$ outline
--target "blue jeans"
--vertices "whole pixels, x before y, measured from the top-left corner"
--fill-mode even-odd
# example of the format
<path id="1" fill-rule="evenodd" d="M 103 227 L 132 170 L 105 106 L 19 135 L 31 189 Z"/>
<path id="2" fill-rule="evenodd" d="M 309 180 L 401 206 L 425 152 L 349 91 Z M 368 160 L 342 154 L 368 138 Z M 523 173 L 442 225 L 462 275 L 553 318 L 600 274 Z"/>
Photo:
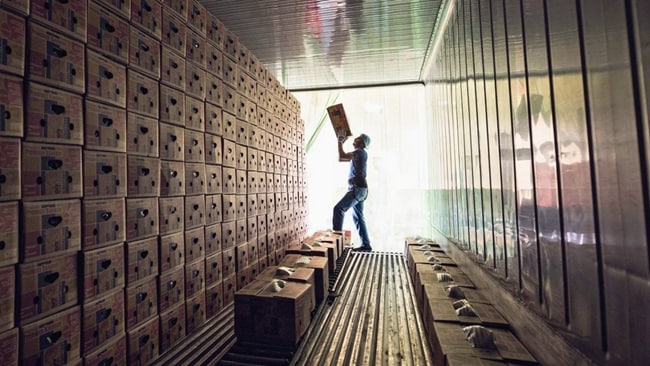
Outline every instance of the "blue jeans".
<path id="1" fill-rule="evenodd" d="M 364 188 L 351 185 L 348 191 L 338 203 L 334 206 L 333 213 L 333 230 L 338 231 L 342 230 L 344 216 L 348 209 L 353 208 L 353 219 L 362 242 L 362 246 L 369 246 L 370 242 L 366 225 L 365 217 L 363 212 L 364 204 L 368 194 L 368 188 Z"/>

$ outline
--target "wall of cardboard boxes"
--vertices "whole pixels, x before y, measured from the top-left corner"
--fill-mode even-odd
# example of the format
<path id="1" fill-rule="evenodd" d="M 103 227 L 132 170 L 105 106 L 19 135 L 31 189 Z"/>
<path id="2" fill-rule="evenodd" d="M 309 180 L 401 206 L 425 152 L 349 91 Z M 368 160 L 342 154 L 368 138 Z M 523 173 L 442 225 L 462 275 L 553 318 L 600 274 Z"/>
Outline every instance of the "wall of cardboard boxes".
<path id="1" fill-rule="evenodd" d="M 195 0 L 134 1 L 124 0 L 0 0 L 0 365 L 97 364 L 112 357 L 114 365 L 147 363 L 195 330 L 233 301 L 234 294 L 266 267 L 277 264 L 287 249 L 306 235 L 306 183 L 304 179 L 304 122 L 300 120 L 300 104 L 221 22 Z"/>

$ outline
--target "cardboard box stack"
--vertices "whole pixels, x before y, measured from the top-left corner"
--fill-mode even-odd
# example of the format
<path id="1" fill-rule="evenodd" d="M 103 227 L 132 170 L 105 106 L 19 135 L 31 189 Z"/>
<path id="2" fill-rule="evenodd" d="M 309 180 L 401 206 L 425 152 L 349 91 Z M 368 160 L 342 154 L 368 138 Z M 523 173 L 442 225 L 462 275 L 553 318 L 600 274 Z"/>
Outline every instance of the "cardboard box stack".
<path id="1" fill-rule="evenodd" d="M 275 279 L 256 279 L 240 290 L 235 295 L 235 330 L 238 340 L 257 342 L 288 346 L 295 346 L 306 331 L 311 319 L 311 311 L 314 307 L 312 285 L 308 283 Z"/>
<path id="2" fill-rule="evenodd" d="M 522 364 L 533 365 L 537 362 L 512 332 L 509 323 L 487 299 L 481 290 L 477 289 L 472 282 L 438 244 L 431 239 L 418 237 L 408 237 L 405 241 L 405 255 L 410 276 L 415 288 L 418 308 L 423 315 L 424 327 L 434 360 L 433 365 L 444 366 L 474 364 Z"/>
<path id="3" fill-rule="evenodd" d="M 340 235 L 327 231 L 319 231 L 308 237 L 302 239 L 300 246 L 293 244 L 284 249 L 284 255 L 275 255 L 275 262 L 269 261 L 268 266 L 257 273 L 253 272 L 240 273 L 237 278 L 239 290 L 234 294 L 235 308 L 235 333 L 240 340 L 290 347 L 296 346 L 305 332 L 311 320 L 312 311 L 326 299 L 329 288 L 329 273 L 335 269 L 342 240 Z M 251 251 L 261 251 L 287 239 L 284 233 L 277 233 L 266 240 L 257 241 L 257 247 L 241 244 L 235 248 L 236 267 L 246 267 L 246 263 L 251 260 Z M 223 266 L 226 271 L 231 266 L 224 256 Z"/>
<path id="4" fill-rule="evenodd" d="M 299 119 L 300 104 L 229 30 L 196 0 L 111 1 L 105 0 L 70 1 L 18 0 L 0 2 L 0 217 L 0 363 L 4 365 L 101 363 L 112 358 L 114 364 L 148 364 L 233 302 L 235 291 L 253 280 L 257 274 L 284 256 L 285 249 L 300 242 L 306 233 L 306 185 L 304 181 L 304 122 Z"/>

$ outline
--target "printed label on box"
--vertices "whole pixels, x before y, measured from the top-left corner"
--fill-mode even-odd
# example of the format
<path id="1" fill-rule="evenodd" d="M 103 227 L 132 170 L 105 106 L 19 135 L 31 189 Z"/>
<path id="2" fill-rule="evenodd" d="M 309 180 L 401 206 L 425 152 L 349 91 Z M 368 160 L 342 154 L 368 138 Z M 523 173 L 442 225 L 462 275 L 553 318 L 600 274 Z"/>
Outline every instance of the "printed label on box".
<path id="1" fill-rule="evenodd" d="M 140 324 L 157 315 L 157 286 L 155 277 L 151 277 L 150 279 L 144 282 L 127 287 L 125 291 L 127 304 L 126 311 L 126 319 L 127 329 L 131 330 Z"/>
<path id="2" fill-rule="evenodd" d="M 248 184 L 247 175 L 247 171 L 243 169 L 236 169 L 236 193 L 240 194 L 244 194 L 247 193 Z M 244 216 L 245 214 L 245 207 L 238 207 L 238 209 L 244 209 L 244 212 L 238 211 L 238 218 L 243 213 Z"/>
<path id="3" fill-rule="evenodd" d="M 12 329 L 0 334 L 0 360 L 3 360 L 3 363 L 10 366 L 15 366 L 19 365 L 18 361 L 19 357 L 19 328 L 14 328 Z"/>
<path id="4" fill-rule="evenodd" d="M 205 164 L 206 172 L 206 180 L 207 178 L 206 187 L 206 193 L 209 194 L 222 193 L 222 185 L 223 173 L 221 165 L 211 165 Z"/>
<path id="5" fill-rule="evenodd" d="M 204 122 L 205 114 L 204 102 L 195 98 L 189 97 L 191 96 L 186 96 L 185 105 L 186 110 L 185 115 L 187 119 L 186 120 L 185 127 L 202 133 L 205 128 Z"/>
<path id="6" fill-rule="evenodd" d="M 208 11 L 206 22 L 206 36 L 207 40 L 213 44 L 217 48 L 221 49 L 223 45 L 225 33 L 225 28 L 222 22 L 215 16 Z"/>
<path id="7" fill-rule="evenodd" d="M 35 365 L 44 363 L 61 365 L 66 364 L 72 360 L 76 360 L 80 357 L 81 329 L 81 314 L 80 307 L 76 306 L 68 310 L 51 316 L 47 318 L 21 327 L 21 364 L 28 365 Z"/>
<path id="8" fill-rule="evenodd" d="M 156 317 L 139 327 L 131 330 L 127 333 L 128 345 L 128 365 L 148 365 L 155 359 L 158 357 L 159 349 L 159 319 Z"/>
<path id="9" fill-rule="evenodd" d="M 232 30 L 225 28 L 225 35 L 223 45 L 223 53 L 234 60 L 238 57 L 237 56 L 239 45 L 239 41 L 237 36 Z"/>
<path id="10" fill-rule="evenodd" d="M 217 49 L 214 45 L 208 43 L 207 47 L 206 66 L 208 72 L 220 79 L 223 75 L 223 55 L 221 51 Z"/>
<path id="11" fill-rule="evenodd" d="M 206 288 L 206 317 L 209 319 L 217 315 L 224 306 L 223 282 L 219 282 L 214 285 L 210 287 Z"/>
<path id="12" fill-rule="evenodd" d="M 221 252 L 222 248 L 221 241 L 221 229 L 222 231 L 221 223 L 216 224 L 205 227 L 205 255 L 207 256 L 214 253 Z"/>
<path id="13" fill-rule="evenodd" d="M 236 90 L 237 84 L 237 77 L 238 69 L 236 61 L 229 58 L 224 58 L 223 73 L 223 81 L 229 86 Z"/>
<path id="14" fill-rule="evenodd" d="M 182 265 L 173 270 L 163 273 L 159 277 L 159 287 L 160 291 L 159 306 L 159 311 L 163 312 L 170 308 L 182 303 L 184 303 L 185 299 L 184 290 L 185 292 L 185 267 Z"/>
<path id="15" fill-rule="evenodd" d="M 160 241 L 160 273 L 163 274 L 168 272 L 173 269 L 183 265 L 185 262 L 185 235 L 183 231 L 169 235 L 161 236 Z"/>
<path id="16" fill-rule="evenodd" d="M 163 45 L 161 59 L 161 82 L 164 84 L 175 87 L 183 91 L 185 87 L 185 59 L 180 55 L 173 51 L 167 45 Z"/>
<path id="17" fill-rule="evenodd" d="M 85 147 L 88 149 L 119 152 L 126 152 L 127 134 L 127 125 L 126 110 L 94 102 L 90 100 L 86 100 L 85 105 L 85 121 L 84 125 L 85 133 Z"/>
<path id="18" fill-rule="evenodd" d="M 23 262 L 30 262 L 43 259 L 50 256 L 79 250 L 81 246 L 81 206 L 79 200 L 63 200 L 63 201 L 29 202 L 23 203 L 23 220 L 25 227 L 23 234 Z"/>
<path id="19" fill-rule="evenodd" d="M 206 283 L 206 287 L 209 287 L 218 283 L 223 279 L 222 272 L 222 253 L 219 252 L 206 258 L 205 265 L 205 269 L 206 273 L 205 275 Z"/>
<path id="20" fill-rule="evenodd" d="M 28 0 L 3 0 L 1 3 L 3 7 L 14 10 L 20 14 L 25 16 L 29 15 L 30 1 Z"/>
<path id="21" fill-rule="evenodd" d="M 248 226 L 246 224 L 246 219 L 238 219 L 235 225 L 236 244 L 239 245 L 245 244 L 248 239 L 248 235 L 247 230 Z M 244 194 L 243 198 L 238 195 L 237 198 L 237 204 L 240 205 L 246 201 L 246 197 Z M 242 265 L 237 268 L 245 268 L 248 264 L 248 260 Z"/>
<path id="22" fill-rule="evenodd" d="M 85 47 L 82 43 L 60 35 L 56 32 L 47 29 L 30 22 L 28 27 L 30 36 L 29 73 L 29 78 L 50 85 L 64 88 L 79 93 L 85 93 Z M 77 2 L 85 7 L 86 2 Z"/>
<path id="23" fill-rule="evenodd" d="M 23 137 L 23 116 L 24 112 L 23 97 L 23 83 L 22 79 L 2 74 L 0 74 L 0 136 L 8 136 Z"/>
<path id="24" fill-rule="evenodd" d="M 196 32 L 190 30 L 190 31 L 186 33 L 186 59 L 202 67 L 205 67 L 205 56 L 206 44 L 205 37 Z"/>
<path id="25" fill-rule="evenodd" d="M 224 96 L 224 89 L 223 82 L 215 76 L 208 74 L 208 78 L 206 82 L 206 101 L 214 104 L 219 107 L 223 106 Z"/>
<path id="26" fill-rule="evenodd" d="M 236 204 L 237 200 L 236 195 L 228 194 L 222 194 L 222 201 L 223 205 L 222 208 L 222 212 L 223 222 L 230 222 L 236 220 L 236 212 L 237 208 Z"/>
<path id="27" fill-rule="evenodd" d="M 139 27 L 147 32 L 157 39 L 161 39 L 162 30 L 161 26 L 162 20 L 162 4 L 156 1 L 151 2 L 142 0 L 131 0 L 131 23 Z"/>
<path id="28" fill-rule="evenodd" d="M 221 107 L 209 103 L 205 103 L 205 119 L 206 123 L 205 132 L 214 135 L 221 137 L 223 133 L 223 118 L 222 111 Z"/>
<path id="29" fill-rule="evenodd" d="M 103 0 L 102 2 L 103 4 L 119 14 L 121 16 L 128 20 L 130 19 L 131 5 L 131 0 Z"/>
<path id="30" fill-rule="evenodd" d="M 206 225 L 211 225 L 216 223 L 220 223 L 222 220 L 222 197 L 219 193 L 218 195 L 212 195 L 206 196 Z"/>
<path id="31" fill-rule="evenodd" d="M 124 322 L 124 291 L 118 290 L 106 296 L 83 305 L 83 333 L 82 341 L 84 354 L 88 353 L 92 351 L 116 337 L 122 335 L 125 329 Z"/>
<path id="32" fill-rule="evenodd" d="M 129 66 L 137 69 L 156 79 L 160 79 L 160 64 L 161 60 L 160 41 L 138 30 L 134 27 L 131 27 L 129 45 L 130 49 L 129 54 Z"/>
<path id="33" fill-rule="evenodd" d="M 126 185 L 127 171 L 127 163 L 126 154 L 86 150 L 84 152 L 84 198 L 90 198 L 126 197 L 127 189 Z"/>
<path id="34" fill-rule="evenodd" d="M 223 291 L 223 303 L 224 307 L 229 305 L 233 303 L 236 290 L 236 277 L 234 274 L 227 277 L 224 272 Z M 225 256 L 224 259 L 225 261 Z"/>
<path id="35" fill-rule="evenodd" d="M 207 12 L 204 6 L 199 2 L 195 0 L 189 0 L 189 5 L 187 23 L 189 26 L 193 28 L 201 34 L 205 34 L 206 30 L 206 16 Z"/>
<path id="36" fill-rule="evenodd" d="M 191 63 L 186 63 L 186 74 L 185 81 L 186 79 L 185 90 L 186 94 L 188 94 L 201 100 L 205 99 L 207 72 L 200 67 L 190 62 Z"/>
<path id="37" fill-rule="evenodd" d="M 185 335 L 186 323 L 185 324 L 186 317 L 185 308 L 185 304 L 180 304 L 166 312 L 160 314 L 160 329 L 162 337 L 161 338 L 161 353 L 167 350 L 172 346 L 179 342 Z"/>
<path id="38" fill-rule="evenodd" d="M 184 126 L 186 122 L 185 113 L 185 97 L 182 91 L 164 85 L 160 85 L 160 120 L 166 122 L 180 126 Z"/>
<path id="39" fill-rule="evenodd" d="M 27 200 L 44 199 L 52 199 L 80 197 L 82 192 L 81 159 L 81 148 L 77 146 L 51 145 L 23 142 L 22 163 L 22 197 Z"/>
<path id="40" fill-rule="evenodd" d="M 87 250 L 125 241 L 125 199 L 113 199 L 93 200 L 83 199 L 83 214 L 82 223 L 84 230 L 83 249 Z"/>
<path id="41" fill-rule="evenodd" d="M 14 320 L 15 300 L 14 296 L 4 296 L 0 298 L 0 332 L 10 329 L 14 326 Z M 4 294 L 15 294 L 16 279 L 15 266 L 0 267 L 0 291 Z"/>
<path id="42" fill-rule="evenodd" d="M 185 45 L 187 28 L 184 21 L 176 16 L 173 12 L 166 11 L 163 13 L 162 36 L 162 43 L 180 54 L 184 60 L 186 53 Z"/>
<path id="43" fill-rule="evenodd" d="M 37 19 L 42 22 L 79 40 L 83 42 L 86 42 L 87 20 L 87 3 L 83 1 L 61 2 L 53 2 L 46 0 L 30 0 L 31 6 L 30 14 L 32 18 Z"/>
<path id="44" fill-rule="evenodd" d="M 185 180 L 186 184 L 185 189 L 185 194 L 188 195 L 204 194 L 206 190 L 205 181 L 205 165 L 198 163 L 185 163 Z"/>
<path id="45" fill-rule="evenodd" d="M 205 137 L 203 136 L 203 132 L 193 131 L 189 130 L 185 130 L 185 162 L 201 163 L 205 162 Z"/>
<path id="46" fill-rule="evenodd" d="M 195 261 L 204 259 L 205 247 L 205 242 L 204 227 L 198 227 L 198 228 L 190 230 L 185 231 L 185 263 L 190 263 Z"/>
<path id="47" fill-rule="evenodd" d="M 148 77 L 143 74 L 131 70 L 127 70 L 127 110 L 140 113 L 153 118 L 159 118 L 159 86 L 157 81 Z"/>
<path id="48" fill-rule="evenodd" d="M 108 10 L 94 1 L 88 1 L 88 24 L 87 45 L 102 53 L 119 61 L 124 64 L 128 61 L 129 43 L 129 25 L 128 21 Z"/>
<path id="49" fill-rule="evenodd" d="M 158 120 L 153 118 L 147 117 L 134 113 L 127 113 L 127 151 L 129 154 L 153 157 L 158 157 L 159 153 L 159 133 Z"/>
<path id="50" fill-rule="evenodd" d="M 165 4 L 164 11 L 173 11 L 175 15 L 179 17 L 184 20 L 187 20 L 188 10 L 188 0 L 164 0 L 162 4 Z"/>
<path id="51" fill-rule="evenodd" d="M 203 195 L 197 195 L 195 196 L 189 196 L 185 198 L 185 230 L 205 225 L 205 200 Z"/>
<path id="52" fill-rule="evenodd" d="M 205 285 L 205 261 L 201 259 L 191 263 L 185 265 L 185 293 L 186 299 L 188 299 L 193 296 L 194 296 L 204 289 Z"/>
<path id="53" fill-rule="evenodd" d="M 233 169 L 236 167 L 237 159 L 236 144 L 233 140 L 228 140 L 224 138 L 222 142 L 223 142 L 223 154 L 222 163 L 225 170 L 227 166 L 228 167 Z M 228 183 L 224 178 L 224 184 Z M 225 190 L 225 185 L 224 188 Z M 232 186 L 235 187 L 237 186 Z"/>
<path id="54" fill-rule="evenodd" d="M 28 83 L 28 98 L 25 134 L 26 139 L 30 141 L 76 144 L 83 145 L 83 101 L 82 97 L 53 88 L 34 83 Z"/>
<path id="55" fill-rule="evenodd" d="M 21 170 L 20 166 L 21 162 L 21 144 L 20 139 L 14 138 L 8 138 L 0 137 L 0 201 L 21 199 Z"/>
<path id="56" fill-rule="evenodd" d="M 205 323 L 206 319 L 206 314 L 205 291 L 201 290 L 196 296 L 187 299 L 186 302 L 187 331 L 189 334 L 193 332 L 198 328 Z"/>
<path id="57" fill-rule="evenodd" d="M 161 123 L 160 126 L 160 159 L 183 161 L 184 159 L 184 144 L 185 140 L 184 135 L 184 130 L 182 127 Z"/>
<path id="58" fill-rule="evenodd" d="M 173 161 L 161 160 L 160 180 L 161 184 L 161 196 L 165 197 L 172 196 L 179 196 L 184 195 L 186 182 L 185 165 L 182 161 Z M 160 215 L 163 215 L 162 211 Z"/>
<path id="59" fill-rule="evenodd" d="M 127 210 L 127 226 L 126 237 L 127 241 L 132 241 L 145 238 L 149 236 L 153 236 L 158 235 L 159 231 L 158 219 L 159 217 L 158 206 L 158 202 L 156 198 L 149 198 L 135 199 L 127 198 L 126 204 Z"/>
<path id="60" fill-rule="evenodd" d="M 250 64 L 250 54 L 247 48 L 241 43 L 240 42 L 237 57 L 237 61 L 240 68 L 242 72 L 249 72 Z"/>
<path id="61" fill-rule="evenodd" d="M 19 265 L 21 306 L 19 313 L 19 318 L 22 324 L 40 318 L 71 305 L 76 304 L 78 299 L 77 294 L 77 253 L 37 262 Z"/>
<path id="62" fill-rule="evenodd" d="M 122 108 L 126 107 L 127 87 L 126 76 L 126 67 L 99 54 L 90 50 L 87 53 L 87 91 L 87 96 L 92 99 L 108 103 Z"/>
<path id="63" fill-rule="evenodd" d="M 128 167 L 127 171 L 128 181 L 128 186 L 127 193 L 129 197 L 134 197 L 159 196 L 160 192 L 160 186 L 159 182 L 160 176 L 160 160 L 153 158 L 134 156 L 128 156 Z"/>
<path id="64" fill-rule="evenodd" d="M 84 252 L 84 287 L 83 291 L 84 295 L 84 301 L 88 301 L 106 293 L 114 289 L 123 287 L 125 282 L 124 244 L 115 244 L 117 245 L 91 251 Z"/>
<path id="65" fill-rule="evenodd" d="M 237 270 L 236 265 L 236 247 L 224 248 L 222 254 L 222 273 L 224 280 L 231 275 L 235 275 Z"/>
<path id="66" fill-rule="evenodd" d="M 206 163 L 215 164 L 221 164 L 223 160 L 222 153 L 223 145 L 222 138 L 218 136 L 213 135 L 206 133 L 205 136 L 205 155 Z"/>
<path id="67" fill-rule="evenodd" d="M 141 280 L 154 276 L 158 274 L 158 237 L 153 237 L 151 238 L 136 242 L 129 242 L 126 247 L 127 260 L 126 277 L 127 286 L 129 286 Z"/>
<path id="68" fill-rule="evenodd" d="M 0 221 L 0 267 L 18 262 L 19 232 L 19 207 L 18 202 L 10 202 L 6 203 L 0 203 L 0 216 L 4 219 Z"/>
<path id="69" fill-rule="evenodd" d="M 25 67 L 26 32 L 25 19 L 10 12 L 0 9 L 0 71 L 4 71 L 17 74 L 23 76 Z"/>
<path id="70" fill-rule="evenodd" d="M 91 353 L 85 354 L 84 359 L 85 364 L 92 365 L 110 365 L 123 366 L 127 364 L 126 362 L 127 350 L 126 334 L 122 334 L 115 339 L 99 346 Z"/>

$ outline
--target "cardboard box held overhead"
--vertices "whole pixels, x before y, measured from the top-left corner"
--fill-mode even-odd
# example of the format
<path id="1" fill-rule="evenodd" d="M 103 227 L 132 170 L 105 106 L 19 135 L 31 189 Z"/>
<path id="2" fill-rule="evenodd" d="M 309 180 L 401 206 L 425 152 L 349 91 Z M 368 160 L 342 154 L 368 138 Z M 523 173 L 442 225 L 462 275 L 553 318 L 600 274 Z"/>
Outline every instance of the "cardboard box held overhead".
<path id="1" fill-rule="evenodd" d="M 327 107 L 327 109 L 332 125 L 334 129 L 335 135 L 337 137 L 345 132 L 345 136 L 353 136 L 349 126 L 345 111 L 342 104 L 337 104 Z"/>

